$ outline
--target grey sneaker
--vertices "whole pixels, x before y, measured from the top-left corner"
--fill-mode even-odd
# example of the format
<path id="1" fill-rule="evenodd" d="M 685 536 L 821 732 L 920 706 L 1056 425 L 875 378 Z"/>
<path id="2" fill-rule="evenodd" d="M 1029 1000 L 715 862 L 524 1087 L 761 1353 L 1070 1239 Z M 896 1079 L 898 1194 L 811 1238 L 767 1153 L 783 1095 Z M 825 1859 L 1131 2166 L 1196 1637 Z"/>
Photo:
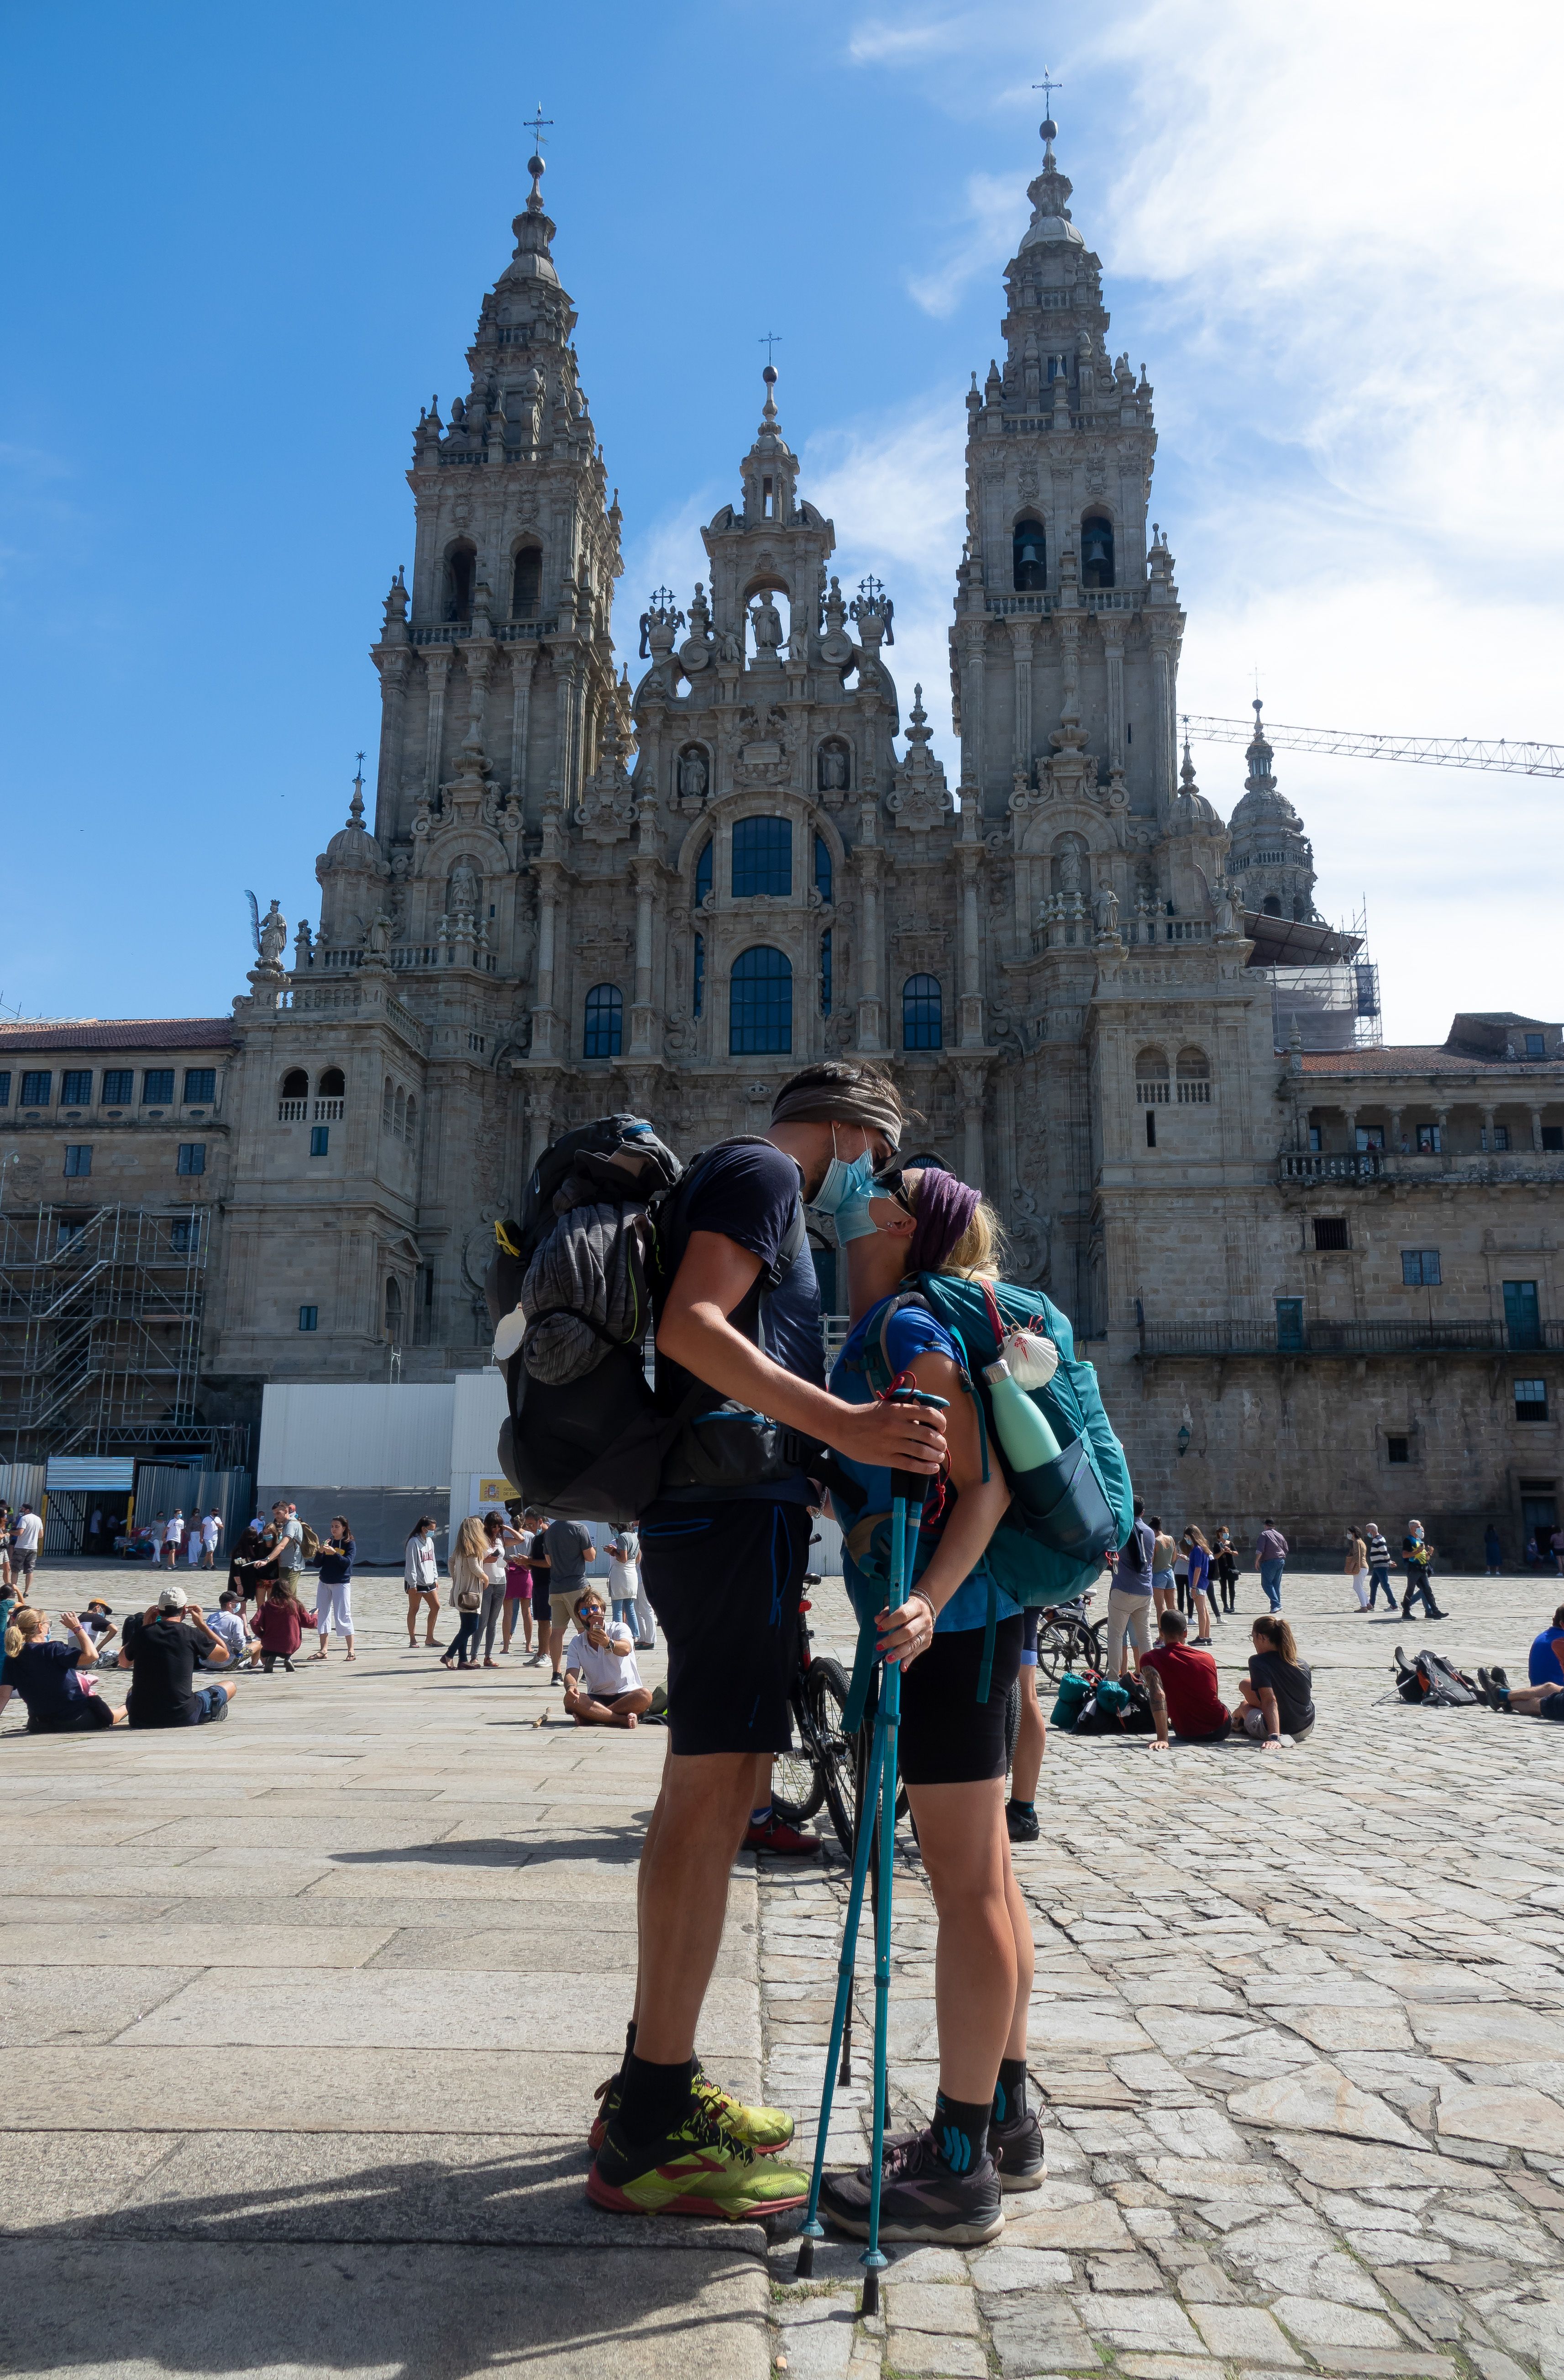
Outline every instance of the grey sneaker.
<path id="1" fill-rule="evenodd" d="M 939 2157 L 931 2130 L 887 2141 L 883 2152 L 879 2237 L 886 2244 L 924 2242 L 957 2246 L 981 2245 L 999 2236 L 1004 2224 L 1000 2179 L 991 2155 L 985 2153 L 967 2174 L 956 2175 Z M 839 2229 L 866 2240 L 869 2233 L 870 2168 L 867 2165 L 853 2171 L 826 2176 L 819 2201 L 821 2214 Z"/>
<path id="2" fill-rule="evenodd" d="M 988 2134 L 988 2153 L 998 2173 L 1001 2192 L 1006 2193 L 1037 2189 L 1046 2178 L 1046 2147 L 1037 2116 L 1027 2107 L 1010 2112 L 1003 2119 L 991 2119 Z"/>

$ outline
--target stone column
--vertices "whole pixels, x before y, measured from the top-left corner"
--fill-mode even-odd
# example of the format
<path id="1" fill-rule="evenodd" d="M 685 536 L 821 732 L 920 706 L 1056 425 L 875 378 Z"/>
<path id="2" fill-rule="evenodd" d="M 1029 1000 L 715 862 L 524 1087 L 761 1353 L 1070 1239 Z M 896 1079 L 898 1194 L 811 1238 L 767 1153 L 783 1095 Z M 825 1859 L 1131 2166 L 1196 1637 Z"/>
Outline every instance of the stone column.
<path id="1" fill-rule="evenodd" d="M 1007 622 L 1012 649 L 1014 691 L 1012 767 L 1029 778 L 1032 756 L 1033 730 L 1032 673 L 1034 635 L 1032 619 L 1026 615 L 1013 616 Z"/>
<path id="2" fill-rule="evenodd" d="M 1436 1108 L 1436 1132 L 1442 1154 L 1444 1150 L 1444 1145 L 1449 1111 L 1448 1106 L 1440 1106 Z"/>
<path id="3" fill-rule="evenodd" d="M 984 1005 L 982 997 L 979 905 L 981 855 L 978 834 L 981 796 L 976 785 L 964 784 L 960 796 L 961 820 L 956 854 L 961 875 L 960 992 L 958 1014 L 958 1041 L 961 1047 L 979 1047 L 984 1043 Z"/>
<path id="4" fill-rule="evenodd" d="M 1356 1145 L 1355 1135 L 1356 1130 L 1356 1111 L 1353 1107 L 1343 1110 L 1345 1124 L 1347 1146 L 1349 1153 L 1355 1154 Z"/>
<path id="5" fill-rule="evenodd" d="M 963 1173 L 968 1184 L 982 1186 L 984 1168 L 984 1100 L 987 1069 L 977 1064 L 963 1064 L 955 1069 L 962 1102 L 964 1135 Z"/>
<path id="6" fill-rule="evenodd" d="M 1534 1151 L 1540 1152 L 1543 1147 L 1542 1136 L 1542 1119 L 1540 1111 L 1534 1110 L 1531 1113 L 1531 1124 L 1532 1145 Z"/>
<path id="7" fill-rule="evenodd" d="M 511 649 L 513 703 L 509 792 L 514 802 L 522 805 L 525 800 L 529 721 L 530 696 L 538 650 L 535 641 L 515 642 Z"/>
<path id="8" fill-rule="evenodd" d="M 1122 770 L 1124 763 L 1124 703 L 1123 680 L 1124 632 L 1121 621 L 1112 614 L 1102 614 L 1100 624 L 1106 661 L 1108 759 L 1110 771 Z"/>
<path id="9" fill-rule="evenodd" d="M 554 647 L 553 654 L 556 680 L 556 736 L 555 782 L 567 812 L 574 805 L 574 757 L 572 737 L 576 656 L 570 648 Z"/>
<path id="10" fill-rule="evenodd" d="M 986 785 L 985 716 L 985 624 L 981 616 L 962 628 L 962 717 L 963 775 L 978 786 L 980 800 Z"/>
<path id="11" fill-rule="evenodd" d="M 884 1008 L 882 979 L 880 891 L 884 855 L 876 839 L 877 826 L 874 802 L 867 801 L 860 806 L 859 846 L 856 855 L 861 898 L 858 962 L 860 993 L 857 1003 L 857 1048 L 866 1053 L 884 1050 Z"/>
<path id="12" fill-rule="evenodd" d="M 629 1056 L 649 1061 L 661 1055 L 654 1002 L 654 942 L 656 897 L 660 863 L 660 835 L 658 808 L 655 796 L 644 795 L 637 806 L 637 850 L 632 865 L 637 895 L 635 979 Z"/>
<path id="13" fill-rule="evenodd" d="M 1399 1108 L 1391 1108 L 1390 1112 L 1389 1135 L 1390 1150 L 1396 1154 L 1400 1154 L 1402 1133 L 1402 1111 Z"/>
<path id="14" fill-rule="evenodd" d="M 429 698 L 424 792 L 426 799 L 432 805 L 438 798 L 443 731 L 445 696 L 452 659 L 450 648 L 433 647 L 425 650 L 424 661 Z"/>
<path id="15" fill-rule="evenodd" d="M 380 658 L 382 726 L 378 765 L 375 829 L 377 839 L 385 839 L 395 832 L 394 808 L 402 776 L 405 722 L 405 698 L 410 655 L 405 645 L 384 651 Z"/>
<path id="16" fill-rule="evenodd" d="M 489 680 L 497 650 L 495 644 L 474 638 L 464 650 L 468 681 L 468 736 L 476 736 L 480 749 L 483 745 Z"/>
<path id="17" fill-rule="evenodd" d="M 1153 790 L 1159 818 L 1165 816 L 1171 801 L 1176 782 L 1176 724 L 1174 713 L 1174 663 L 1171 643 L 1153 630 L 1154 714 Z"/>
<path id="18" fill-rule="evenodd" d="M 1491 1105 L 1485 1105 L 1481 1109 L 1482 1129 L 1482 1144 L 1485 1153 L 1493 1153 L 1495 1147 L 1495 1108 Z"/>
<path id="19" fill-rule="evenodd" d="M 557 789 L 552 789 L 543 807 L 543 849 L 536 865 L 539 891 L 536 996 L 532 1008 L 531 1056 L 535 1060 L 554 1059 L 559 1055 L 558 1036 L 559 1020 L 554 1006 L 558 908 L 564 892 L 565 872 L 561 857 L 563 808 Z"/>
<path id="20" fill-rule="evenodd" d="M 525 1109 L 527 1124 L 527 1169 L 528 1175 L 553 1136 L 555 1101 L 559 1087 L 559 1076 L 544 1074 L 536 1079 L 526 1095 Z"/>

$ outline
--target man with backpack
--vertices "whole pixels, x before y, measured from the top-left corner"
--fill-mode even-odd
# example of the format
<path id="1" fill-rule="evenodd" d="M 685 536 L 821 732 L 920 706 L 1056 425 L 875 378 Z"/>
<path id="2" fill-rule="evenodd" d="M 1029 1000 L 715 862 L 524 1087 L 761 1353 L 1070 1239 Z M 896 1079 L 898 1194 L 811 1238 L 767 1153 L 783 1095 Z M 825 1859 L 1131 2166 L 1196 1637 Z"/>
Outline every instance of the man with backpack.
<path id="1" fill-rule="evenodd" d="M 1442 1620 L 1448 1617 L 1436 1604 L 1431 1588 L 1431 1548 L 1420 1521 L 1412 1519 L 1402 1543 L 1402 1554 L 1407 1582 L 1401 1607 L 1402 1621 L 1411 1620 L 1414 1604 L 1420 1597 L 1425 1615 L 1430 1620 Z"/>
<path id="2" fill-rule="evenodd" d="M 661 1490 L 639 1515 L 644 1583 L 668 1646 L 669 1755 L 639 1865 L 637 1992 L 622 2069 L 604 2088 L 588 2195 L 613 2211 L 751 2217 L 804 2202 L 808 2177 L 773 2159 L 794 2132 L 782 2110 L 744 2107 L 706 2080 L 694 2055 L 696 2028 L 721 1939 L 730 1871 L 758 1801 L 769 1798 L 770 1762 L 790 1741 L 788 1693 L 820 1448 L 929 1475 L 940 1471 L 945 1439 L 938 1413 L 887 1401 L 855 1406 L 826 1391 L 818 1282 L 806 1237 L 803 1205 L 831 1216 L 895 1156 L 905 1110 L 892 1082 L 868 1066 L 829 1061 L 791 1078 L 778 1093 L 766 1135 L 723 1143 L 697 1158 L 658 1215 L 662 1279 L 656 1302 L 658 1398 L 665 1412 L 688 1417 L 663 1469 Z"/>

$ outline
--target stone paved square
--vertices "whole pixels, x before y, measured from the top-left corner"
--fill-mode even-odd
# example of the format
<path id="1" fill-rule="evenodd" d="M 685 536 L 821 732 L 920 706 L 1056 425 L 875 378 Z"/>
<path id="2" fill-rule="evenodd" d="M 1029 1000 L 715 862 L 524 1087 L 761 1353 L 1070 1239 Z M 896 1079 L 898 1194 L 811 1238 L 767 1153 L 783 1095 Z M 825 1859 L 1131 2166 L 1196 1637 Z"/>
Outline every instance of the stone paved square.
<path id="1" fill-rule="evenodd" d="M 1525 1645 L 1559 1595 L 1549 1579 L 1449 1579 L 1448 1625 L 1362 1620 L 1340 1577 L 1289 1578 L 1286 1605 L 1315 1672 L 1321 1722 L 1308 1745 L 1272 1758 L 1243 1742 L 1151 1758 L 1143 1741 L 1050 1741 L 1039 1802 L 1045 1840 L 1016 1856 L 1039 1950 L 1030 2065 L 1044 2099 L 1049 2179 L 1008 2204 L 1004 2239 L 987 2251 L 892 2250 L 885 2323 L 859 2321 L 857 2246 L 828 2243 L 807 2290 L 793 2284 L 794 2243 L 754 2228 L 618 2222 L 586 2206 L 584 2132 L 631 2001 L 635 1863 L 665 1738 L 577 1734 L 519 1661 L 464 1680 L 406 1650 L 397 1581 L 359 1580 L 360 1662 L 243 1680 L 228 1723 L 188 1734 L 29 1740 L 15 1704 L 0 1727 L 8 1829 L 0 2011 L 9 2054 L 0 2180 L 7 2368 L 31 2374 L 456 2374 L 497 2371 L 838 2376 L 1122 2372 L 1132 2380 L 1306 2372 L 1418 2380 L 1564 2380 L 1564 1740 L 1542 1723 L 1385 1702 L 1396 1642 L 1523 1670 Z M 756 1865 L 744 1858 L 701 2049 L 729 2082 L 788 2103 L 810 2148 L 846 1876 L 843 1864 Z M 905 1830 L 897 1880 L 891 2119 L 921 2121 L 935 2090 L 931 1910 Z M 843 2160 L 862 2142 L 871 2009 L 867 1940 L 858 1958 L 858 2060 L 832 2134 Z M 1225 1683 L 1237 1675 L 1257 1596 L 1252 1575 L 1217 1646 Z M 847 1650 L 847 1606 L 830 1583 L 815 1603 L 820 1648 Z M 107 1583 L 52 1567 L 40 1575 L 50 1610 Z"/>

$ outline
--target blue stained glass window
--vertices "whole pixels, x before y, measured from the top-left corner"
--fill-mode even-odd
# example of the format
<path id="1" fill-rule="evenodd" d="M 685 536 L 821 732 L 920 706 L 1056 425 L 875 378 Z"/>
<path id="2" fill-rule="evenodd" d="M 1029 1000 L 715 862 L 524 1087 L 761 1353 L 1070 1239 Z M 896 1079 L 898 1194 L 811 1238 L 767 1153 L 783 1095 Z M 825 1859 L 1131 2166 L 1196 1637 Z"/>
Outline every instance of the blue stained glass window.
<path id="1" fill-rule="evenodd" d="M 622 1049 L 623 1019 L 623 999 L 619 990 L 611 984 L 600 984 L 588 990 L 586 1002 L 584 1054 L 587 1058 L 606 1058 L 619 1056 Z"/>
<path id="2" fill-rule="evenodd" d="M 703 1014 L 704 997 L 705 953 L 704 936 L 698 934 L 694 937 L 692 1014 L 697 1020 Z"/>
<path id="3" fill-rule="evenodd" d="M 939 979 L 929 975 L 916 975 L 905 979 L 903 995 L 903 1043 L 905 1050 L 940 1050 L 942 1046 L 942 1016 L 940 986 Z"/>
<path id="4" fill-rule="evenodd" d="M 833 988 L 832 970 L 832 931 L 828 929 L 822 933 L 820 942 L 820 1014 L 828 1018 L 831 1014 Z"/>
<path id="5" fill-rule="evenodd" d="M 735 898 L 766 895 L 790 897 L 792 891 L 792 822 L 786 817 L 760 817 L 742 819 L 734 825 L 732 890 Z"/>
<path id="6" fill-rule="evenodd" d="M 792 968 L 784 953 L 761 945 L 744 952 L 734 962 L 730 981 L 730 1055 L 788 1051 L 792 1050 Z"/>
<path id="7" fill-rule="evenodd" d="M 814 881 L 822 902 L 830 903 L 833 896 L 833 872 L 830 850 L 824 837 L 818 832 L 814 838 Z"/>
<path id="8" fill-rule="evenodd" d="M 713 877 L 713 844 L 709 837 L 697 859 L 695 879 L 695 900 L 697 907 L 700 905 L 712 890 Z"/>

